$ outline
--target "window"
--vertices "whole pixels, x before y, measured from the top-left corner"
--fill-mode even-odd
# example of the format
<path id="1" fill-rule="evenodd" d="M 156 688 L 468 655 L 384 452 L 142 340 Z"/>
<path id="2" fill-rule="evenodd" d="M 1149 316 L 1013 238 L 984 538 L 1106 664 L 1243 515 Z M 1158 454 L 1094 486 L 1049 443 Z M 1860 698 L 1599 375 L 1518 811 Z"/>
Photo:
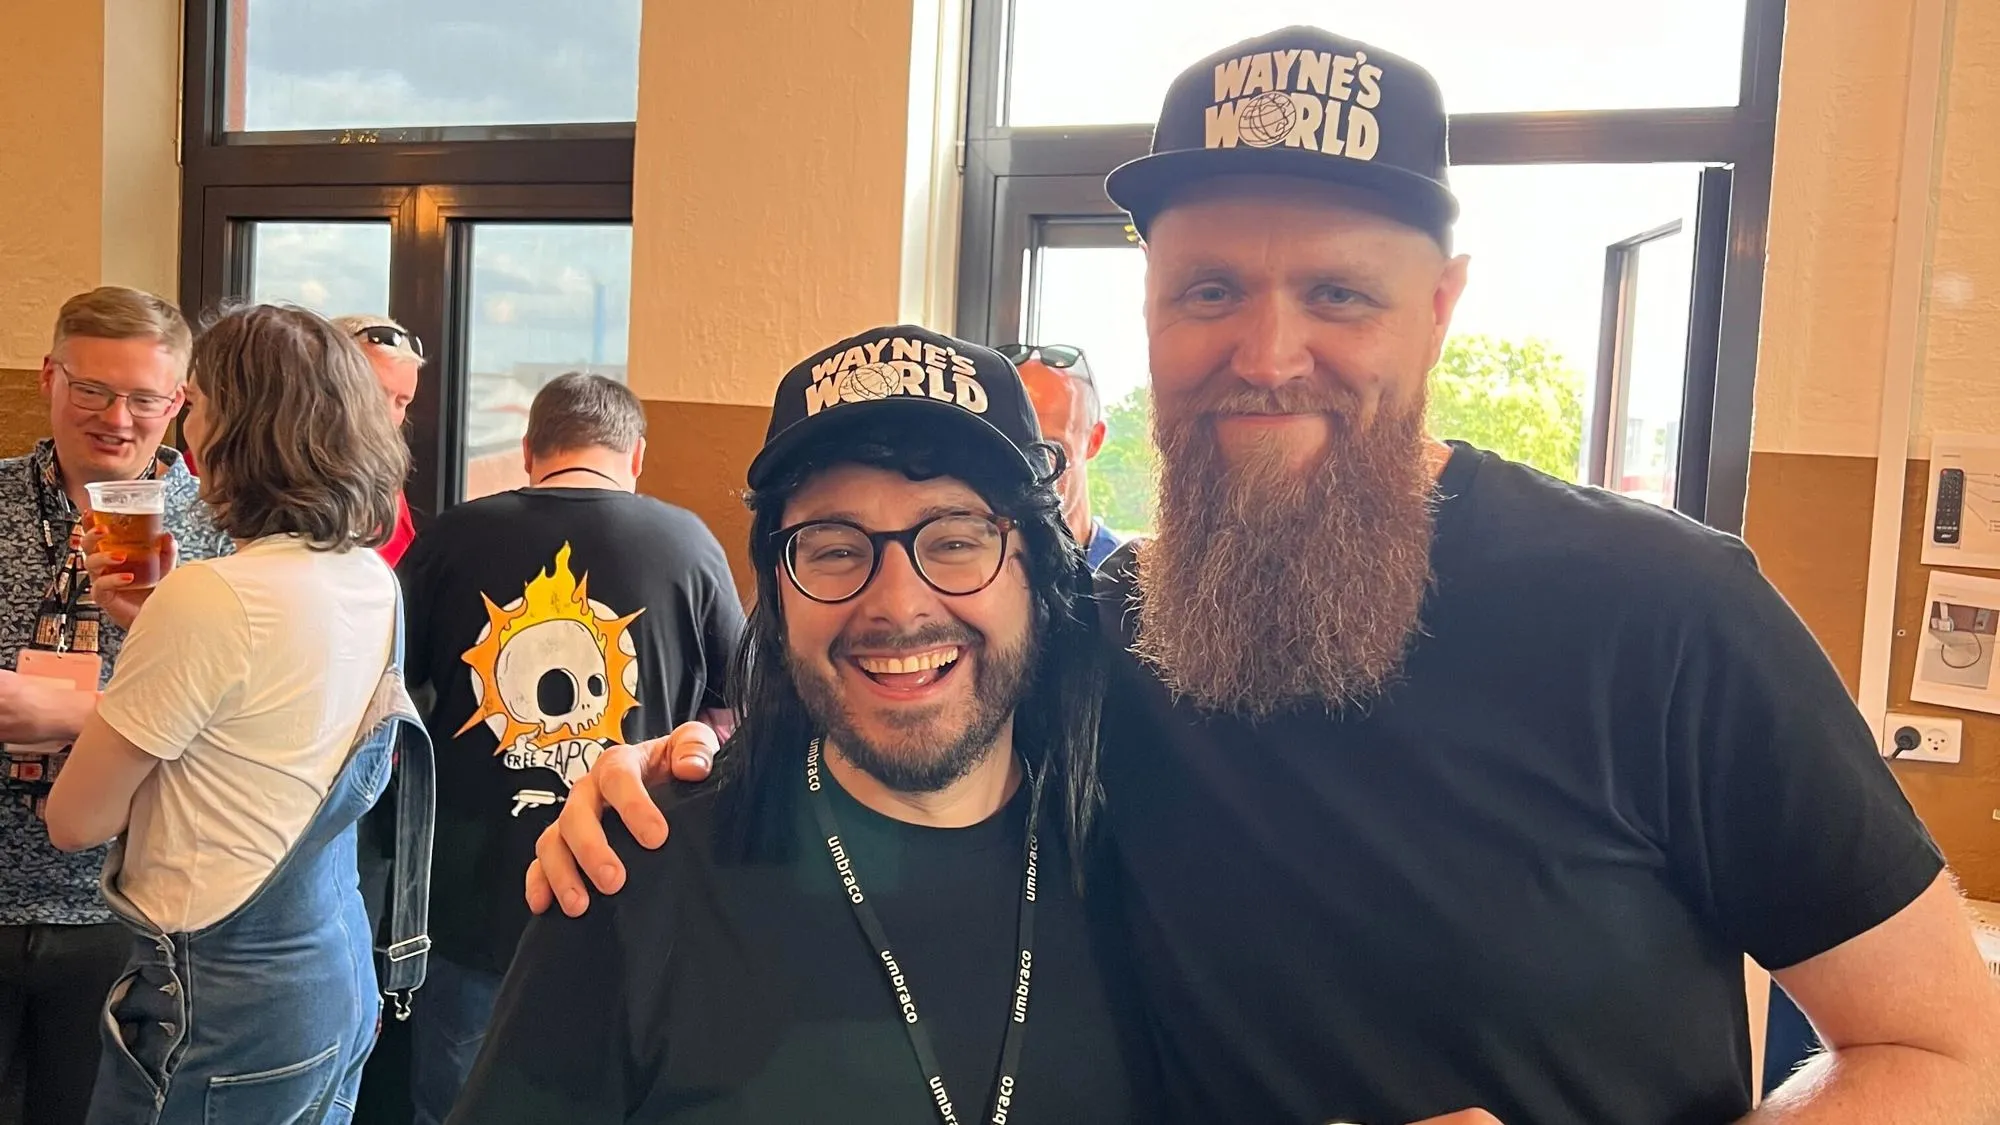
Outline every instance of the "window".
<path id="1" fill-rule="evenodd" d="M 1135 5 L 1104 0 L 975 0 L 957 328 L 975 339 L 1075 344 L 1090 353 L 1112 426 L 1104 454 L 1090 464 L 1093 510 L 1124 531 L 1144 530 L 1151 504 L 1142 253 L 1102 189 L 1104 174 L 1147 150 L 1151 123 L 1170 78 L 1203 54 L 1289 23 L 1314 22 L 1419 60 L 1437 76 L 1452 111 L 1452 184 L 1462 206 L 1455 247 L 1471 256 L 1471 280 L 1430 385 L 1433 432 L 1471 441 L 1570 480 L 1600 484 L 1738 531 L 1748 470 L 1749 426 L 1783 0 L 1695 0 L 1648 14 L 1644 36 L 1633 35 L 1625 13 L 1589 0 L 1535 0 L 1513 5 L 1437 0 L 1391 5 L 1330 4 L 1325 0 L 1163 0 L 1135 19 Z"/>
<path id="2" fill-rule="evenodd" d="M 228 40 L 224 128 L 225 133 L 392 129 L 430 127 L 629 122 L 635 118 L 640 0 L 577 0 L 561 4 L 521 0 L 233 0 L 223 18 Z"/>
<path id="3" fill-rule="evenodd" d="M 522 0 L 186 0 L 181 304 L 194 314 L 232 297 L 291 301 L 327 314 L 386 313 L 424 340 L 427 360 L 405 427 L 414 465 L 407 496 L 420 521 L 455 502 L 522 483 L 519 448 L 527 401 L 546 378 L 574 366 L 622 374 L 629 290 L 632 142 L 640 0 L 583 0 L 554 7 Z"/>
<path id="4" fill-rule="evenodd" d="M 1004 123 L 1015 126 L 1151 123 L 1169 81 L 1188 64 L 1229 44 L 1295 23 L 1322 26 L 1413 58 L 1431 71 L 1447 94 L 1447 106 L 1457 113 L 1734 105 L 1737 100 L 1745 0 L 1688 0 L 1647 8 L 1642 18 L 1628 5 L 1597 0 L 1408 0 L 1402 3 L 1338 3 L 1327 0 L 1150 0 L 1013 0 Z"/>
<path id="5" fill-rule="evenodd" d="M 391 248 L 391 228 L 388 222 L 306 222 L 266 221 L 249 223 L 250 295 L 255 301 L 296 303 L 328 317 L 349 314 L 388 315 Z"/>
<path id="6" fill-rule="evenodd" d="M 539 387 L 567 371 L 589 371 L 624 380 L 630 281 L 631 230 L 629 226 L 478 223 L 465 232 L 471 257 L 467 353 L 468 383 L 463 498 L 470 499 L 527 485 L 520 443 L 526 434 L 528 409 Z"/>
<path id="7" fill-rule="evenodd" d="M 1092 515 L 1125 536 L 1151 528 L 1153 508 L 1153 461 L 1147 381 L 1147 344 L 1139 296 L 1143 281 L 1143 258 L 1120 223 L 1071 223 L 1056 239 L 1041 239 L 1029 268 L 1028 302 L 1022 319 L 1025 337 L 1041 343 L 1073 345 L 1086 352 L 1102 403 L 1107 430 L 1104 447 L 1089 464 L 1088 483 Z"/>

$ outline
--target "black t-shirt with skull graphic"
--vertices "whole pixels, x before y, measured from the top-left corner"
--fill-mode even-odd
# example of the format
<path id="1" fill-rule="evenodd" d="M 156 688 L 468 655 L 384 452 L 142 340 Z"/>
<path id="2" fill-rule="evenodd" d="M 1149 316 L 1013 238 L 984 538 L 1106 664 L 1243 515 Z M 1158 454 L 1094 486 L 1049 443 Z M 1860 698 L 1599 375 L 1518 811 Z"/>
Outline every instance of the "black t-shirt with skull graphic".
<path id="1" fill-rule="evenodd" d="M 407 677 L 437 750 L 438 798 L 430 925 L 436 955 L 472 968 L 504 973 L 528 918 L 520 887 L 537 836 L 555 817 L 572 783 L 586 773 L 604 744 L 662 736 L 703 709 L 722 707 L 721 687 L 744 623 L 743 610 L 721 547 L 699 517 L 655 499 L 609 489 L 522 489 L 476 500 L 445 511 L 423 532 L 400 564 L 408 624 Z"/>

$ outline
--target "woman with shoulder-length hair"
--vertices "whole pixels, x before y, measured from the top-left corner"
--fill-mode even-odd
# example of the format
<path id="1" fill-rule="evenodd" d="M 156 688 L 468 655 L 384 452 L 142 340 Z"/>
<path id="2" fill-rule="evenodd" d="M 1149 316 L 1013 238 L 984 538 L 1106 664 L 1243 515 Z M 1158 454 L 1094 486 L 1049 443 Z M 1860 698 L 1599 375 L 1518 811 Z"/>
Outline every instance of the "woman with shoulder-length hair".
<path id="1" fill-rule="evenodd" d="M 149 594 L 133 590 L 110 553 L 93 554 L 94 596 L 106 614 L 130 629 L 117 669 L 48 799 L 48 832 L 59 848 L 85 849 L 122 834 L 102 876 L 106 900 L 137 933 L 129 965 L 106 1002 L 104 1052 L 88 1121 L 98 1124 L 347 1122 L 379 1012 L 370 933 L 357 883 L 355 823 L 383 792 L 399 726 L 420 735 L 400 679 L 401 618 L 395 577 L 372 549 L 388 536 L 409 460 L 361 351 L 323 318 L 298 308 L 255 304 L 226 312 L 199 336 L 193 350 L 184 434 L 203 467 L 201 492 L 236 553 L 174 569 Z"/>

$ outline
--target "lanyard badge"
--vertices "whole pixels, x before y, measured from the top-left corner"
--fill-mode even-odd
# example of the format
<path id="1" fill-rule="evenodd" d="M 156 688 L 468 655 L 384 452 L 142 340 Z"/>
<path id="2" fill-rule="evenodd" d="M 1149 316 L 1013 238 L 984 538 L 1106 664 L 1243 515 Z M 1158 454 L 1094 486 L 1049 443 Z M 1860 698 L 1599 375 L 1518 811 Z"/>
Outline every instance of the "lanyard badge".
<path id="1" fill-rule="evenodd" d="M 948 1092 L 927 1029 L 923 1026 L 908 977 L 893 955 L 885 931 L 867 898 L 850 856 L 842 846 L 825 785 L 820 739 L 814 739 L 809 747 L 806 766 L 806 785 L 838 879 L 864 937 L 871 943 L 882 966 L 934 1106 L 943 1125 L 960 1125 L 960 1118 Z M 1021 901 L 1017 918 L 1018 957 L 1015 963 L 1016 983 L 1011 995 L 991 1110 L 985 1120 L 1004 1125 L 1018 1095 L 1018 1068 L 1027 1017 L 1033 958 L 1033 928 L 1038 856 L 1037 820 L 1042 793 L 1041 778 L 1032 774 L 1027 781 L 1031 784 Z"/>

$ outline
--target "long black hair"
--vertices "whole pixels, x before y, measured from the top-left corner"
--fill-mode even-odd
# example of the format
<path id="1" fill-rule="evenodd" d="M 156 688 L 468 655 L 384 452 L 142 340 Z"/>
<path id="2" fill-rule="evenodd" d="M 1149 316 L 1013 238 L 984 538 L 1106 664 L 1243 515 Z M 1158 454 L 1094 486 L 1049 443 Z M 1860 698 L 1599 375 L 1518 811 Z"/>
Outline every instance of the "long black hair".
<path id="1" fill-rule="evenodd" d="M 907 428 L 867 422 L 801 451 L 779 477 L 745 498 L 754 515 L 750 546 L 758 591 L 726 690 L 739 724 L 716 760 L 721 846 L 739 858 L 782 862 L 791 857 L 794 818 L 808 744 L 818 734 L 788 670 L 780 581 L 782 543 L 777 540 L 787 502 L 804 482 L 835 465 L 854 464 L 896 471 L 912 481 L 951 477 L 974 489 L 997 513 L 1014 521 L 1025 559 L 1033 606 L 1036 660 L 1014 714 L 1014 743 L 1061 812 L 1058 827 L 1068 847 L 1075 879 L 1081 887 L 1085 850 L 1103 799 L 1098 772 L 1098 735 L 1105 680 L 1104 657 L 1089 568 L 1064 519 L 1054 482 L 1064 466 L 1061 448 L 1045 443 L 1034 448 L 1041 469 L 1026 483 L 995 466 L 990 456 L 944 434 L 913 433 Z"/>

